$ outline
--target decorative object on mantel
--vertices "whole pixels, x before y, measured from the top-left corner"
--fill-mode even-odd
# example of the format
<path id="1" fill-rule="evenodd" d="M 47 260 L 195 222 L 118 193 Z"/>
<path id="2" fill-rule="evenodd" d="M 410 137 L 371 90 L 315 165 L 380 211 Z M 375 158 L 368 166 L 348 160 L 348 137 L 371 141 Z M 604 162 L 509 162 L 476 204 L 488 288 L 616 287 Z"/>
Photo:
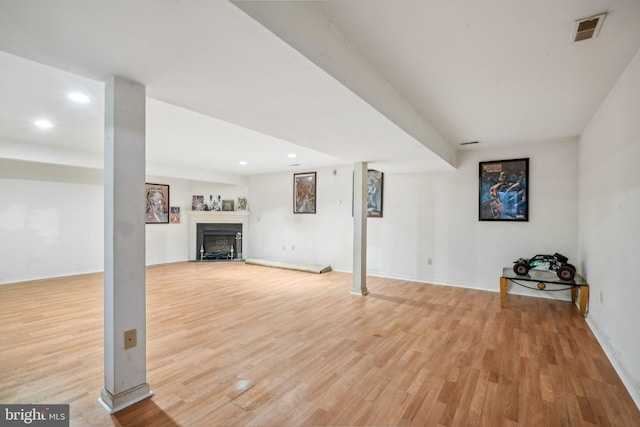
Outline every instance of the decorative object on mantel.
<path id="1" fill-rule="evenodd" d="M 528 221 L 529 203 L 528 180 L 529 158 L 519 159 L 479 162 L 479 221 Z"/>
<path id="2" fill-rule="evenodd" d="M 316 172 L 311 172 L 309 173 L 300 173 L 294 174 L 294 198 L 293 213 L 305 213 L 316 214 Z"/>
<path id="3" fill-rule="evenodd" d="M 180 207 L 171 207 L 170 210 L 170 222 L 173 224 L 180 224 L 181 220 L 181 218 Z"/>
<path id="4" fill-rule="evenodd" d="M 238 249 L 237 255 L 237 259 L 242 260 L 242 249 L 241 251 L 242 245 L 242 234 L 241 232 L 237 232 L 235 238 L 236 242 L 236 246 Z"/>
<path id="5" fill-rule="evenodd" d="M 383 172 L 372 170 L 368 170 L 367 189 L 368 189 L 367 200 L 367 217 L 382 217 L 383 199 Z"/>
<path id="6" fill-rule="evenodd" d="M 239 197 L 237 201 L 237 210 L 247 210 L 247 199 L 243 197 Z"/>
<path id="7" fill-rule="evenodd" d="M 234 200 L 226 199 L 228 200 L 222 200 L 222 211 L 234 211 Z"/>
<path id="8" fill-rule="evenodd" d="M 200 195 L 193 195 L 192 198 L 192 211 L 204 211 L 205 209 L 204 196 Z"/>
<path id="9" fill-rule="evenodd" d="M 145 218 L 145 223 L 150 224 L 169 223 L 169 185 L 159 184 L 154 184 L 146 183 L 145 186 L 146 201 Z"/>
<path id="10" fill-rule="evenodd" d="M 210 200 L 210 209 L 208 210 L 215 211 L 220 211 L 222 210 L 221 203 L 221 196 L 219 195 L 211 195 L 209 196 Z"/>

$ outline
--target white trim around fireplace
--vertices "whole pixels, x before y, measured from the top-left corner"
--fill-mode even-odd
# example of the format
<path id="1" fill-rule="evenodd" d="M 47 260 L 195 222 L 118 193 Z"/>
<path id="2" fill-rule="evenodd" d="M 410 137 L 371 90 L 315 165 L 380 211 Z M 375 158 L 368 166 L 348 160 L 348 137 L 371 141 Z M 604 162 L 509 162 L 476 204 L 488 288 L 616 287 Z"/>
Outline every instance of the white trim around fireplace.
<path id="1" fill-rule="evenodd" d="M 188 211 L 189 219 L 190 240 L 189 249 L 189 259 L 194 260 L 198 259 L 196 252 L 197 232 L 197 223 L 238 223 L 242 224 L 242 248 L 243 258 L 246 259 L 249 253 L 248 237 L 249 219 L 249 212 L 243 211 Z"/>

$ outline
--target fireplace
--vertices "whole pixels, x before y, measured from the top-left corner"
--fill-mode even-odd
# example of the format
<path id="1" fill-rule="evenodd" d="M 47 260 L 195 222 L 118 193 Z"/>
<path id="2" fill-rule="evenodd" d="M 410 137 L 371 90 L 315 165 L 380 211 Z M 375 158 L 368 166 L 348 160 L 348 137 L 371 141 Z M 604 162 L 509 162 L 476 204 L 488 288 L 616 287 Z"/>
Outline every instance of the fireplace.
<path id="1" fill-rule="evenodd" d="M 228 223 L 197 223 L 196 254 L 200 255 L 199 260 L 223 260 L 242 259 L 242 224 Z"/>
<path id="2" fill-rule="evenodd" d="M 207 252 L 216 252 L 229 251 L 233 247 L 235 260 L 239 253 L 244 260 L 249 254 L 249 211 L 191 211 L 187 213 L 189 220 L 189 259 L 193 261 L 201 261 L 201 250 L 205 251 L 205 243 L 204 232 L 207 231 L 206 246 Z M 223 260 L 225 255 L 208 254 L 204 260 Z M 241 240 L 236 240 L 237 232 L 241 232 Z M 217 250 L 218 245 L 223 249 Z"/>

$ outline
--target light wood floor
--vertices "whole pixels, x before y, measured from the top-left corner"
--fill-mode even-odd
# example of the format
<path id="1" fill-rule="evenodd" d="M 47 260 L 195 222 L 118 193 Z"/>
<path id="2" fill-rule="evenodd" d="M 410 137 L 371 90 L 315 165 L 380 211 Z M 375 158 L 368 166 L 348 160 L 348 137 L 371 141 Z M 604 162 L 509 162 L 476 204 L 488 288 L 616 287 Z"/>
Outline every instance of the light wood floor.
<path id="1" fill-rule="evenodd" d="M 506 308 L 500 310 L 498 293 L 478 291 L 369 277 L 369 297 L 351 296 L 351 275 L 335 272 L 319 275 L 233 263 L 179 263 L 152 267 L 147 270 L 148 380 L 156 396 L 110 416 L 95 402 L 103 385 L 102 274 L 94 274 L 0 286 L 0 403 L 69 403 L 72 426 L 319 426 L 323 425 L 430 426 L 541 426 L 640 425 L 640 414 L 576 307 L 567 302 L 509 295 Z"/>

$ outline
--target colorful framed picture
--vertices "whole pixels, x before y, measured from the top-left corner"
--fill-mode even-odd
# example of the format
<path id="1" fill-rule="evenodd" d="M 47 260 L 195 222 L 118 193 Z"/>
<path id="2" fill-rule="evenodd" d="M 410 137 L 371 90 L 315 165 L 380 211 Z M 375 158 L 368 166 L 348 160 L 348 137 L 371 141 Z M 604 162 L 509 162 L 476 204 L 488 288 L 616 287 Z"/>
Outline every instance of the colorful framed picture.
<path id="1" fill-rule="evenodd" d="M 146 203 L 145 208 L 145 220 L 146 224 L 156 224 L 169 223 L 169 185 L 146 183 L 145 186 Z"/>
<path id="2" fill-rule="evenodd" d="M 202 195 L 193 195 L 192 198 L 192 211 L 202 211 L 206 210 L 206 205 L 204 201 L 204 196 Z"/>
<path id="3" fill-rule="evenodd" d="M 180 207 L 170 207 L 170 223 L 173 224 L 180 224 L 181 220 L 181 216 Z"/>
<path id="4" fill-rule="evenodd" d="M 479 162 L 479 221 L 529 221 L 528 175 L 529 171 L 529 158 Z"/>
<path id="5" fill-rule="evenodd" d="M 372 170 L 368 170 L 367 185 L 367 217 L 382 217 L 383 209 L 383 172 Z"/>
<path id="6" fill-rule="evenodd" d="M 239 197 L 237 201 L 237 210 L 241 210 L 246 211 L 247 209 L 247 199 L 243 197 Z"/>
<path id="7" fill-rule="evenodd" d="M 298 214 L 316 214 L 316 172 L 311 172 L 309 173 L 300 173 L 294 174 L 294 198 L 293 213 Z"/>

